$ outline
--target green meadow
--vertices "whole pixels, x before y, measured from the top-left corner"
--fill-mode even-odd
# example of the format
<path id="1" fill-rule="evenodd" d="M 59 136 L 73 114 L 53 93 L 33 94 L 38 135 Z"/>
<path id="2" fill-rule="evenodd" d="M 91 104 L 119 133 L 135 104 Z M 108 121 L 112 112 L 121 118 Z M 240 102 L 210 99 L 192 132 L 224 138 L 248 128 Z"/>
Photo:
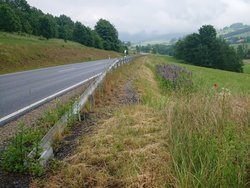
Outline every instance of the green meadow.
<path id="1" fill-rule="evenodd" d="M 181 61 L 169 56 L 160 56 L 153 60 L 157 63 L 162 63 L 175 64 L 186 68 L 191 71 L 192 71 L 193 75 L 193 80 L 195 87 L 202 90 L 206 90 L 213 89 L 214 84 L 217 84 L 219 88 L 226 88 L 230 90 L 235 93 L 239 92 L 242 93 L 250 93 L 250 74 L 244 74 L 249 72 L 250 64 L 246 64 L 244 67 L 244 73 L 238 73 L 227 71 L 209 68 L 204 67 L 200 67 L 187 64 L 186 64 L 182 61 Z"/>

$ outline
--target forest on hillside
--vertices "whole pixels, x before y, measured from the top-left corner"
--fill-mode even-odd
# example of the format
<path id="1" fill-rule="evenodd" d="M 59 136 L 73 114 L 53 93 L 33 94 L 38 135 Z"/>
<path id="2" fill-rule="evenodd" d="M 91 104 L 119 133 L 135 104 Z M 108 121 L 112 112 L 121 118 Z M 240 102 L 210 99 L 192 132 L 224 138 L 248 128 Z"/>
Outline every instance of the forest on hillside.
<path id="1" fill-rule="evenodd" d="M 29 5 L 26 0 L 0 0 L 0 31 L 9 32 L 27 33 L 32 35 L 41 36 L 47 39 L 53 38 L 57 38 L 64 39 L 66 43 L 68 40 L 75 41 L 87 46 L 101 49 L 117 51 L 118 52 L 122 52 L 127 48 L 125 44 L 121 42 L 118 38 L 118 32 L 114 26 L 107 20 L 101 19 L 97 22 L 94 29 L 86 26 L 79 22 L 75 22 L 69 17 L 63 14 L 58 17 L 48 14 L 43 13 L 42 11 L 36 8 Z"/>

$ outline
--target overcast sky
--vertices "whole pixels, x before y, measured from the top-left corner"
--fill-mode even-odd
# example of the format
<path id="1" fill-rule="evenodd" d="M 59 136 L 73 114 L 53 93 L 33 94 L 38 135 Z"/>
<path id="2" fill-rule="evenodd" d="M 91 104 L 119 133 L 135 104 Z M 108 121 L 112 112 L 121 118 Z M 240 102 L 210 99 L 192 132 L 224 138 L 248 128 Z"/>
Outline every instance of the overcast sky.
<path id="1" fill-rule="evenodd" d="M 163 34 L 177 32 L 190 32 L 195 31 L 202 25 L 207 24 L 211 24 L 218 28 L 224 27 L 236 22 L 242 22 L 246 24 L 250 24 L 250 0 L 27 0 L 30 5 L 42 10 L 45 13 L 49 13 L 57 16 L 64 14 L 70 17 L 75 21 L 79 21 L 88 26 L 93 27 L 97 21 L 101 18 L 107 19 L 117 28 L 119 32 L 127 32 L 131 34 L 144 31 L 148 33 Z"/>

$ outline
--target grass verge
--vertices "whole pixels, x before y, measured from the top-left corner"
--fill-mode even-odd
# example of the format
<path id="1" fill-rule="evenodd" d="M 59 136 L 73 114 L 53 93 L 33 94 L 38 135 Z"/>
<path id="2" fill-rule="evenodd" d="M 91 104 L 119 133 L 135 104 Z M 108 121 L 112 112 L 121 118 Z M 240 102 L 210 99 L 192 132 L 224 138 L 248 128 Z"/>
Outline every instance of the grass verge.
<path id="1" fill-rule="evenodd" d="M 110 82 L 104 87 L 108 90 L 102 97 L 102 101 L 111 101 L 107 103 L 98 102 L 98 107 L 94 111 L 99 112 L 101 105 L 106 110 L 111 108 L 113 113 L 111 118 L 98 120 L 99 127 L 91 134 L 82 136 L 76 151 L 62 161 L 63 165 L 51 174 L 43 183 L 42 187 L 168 187 L 249 187 L 250 126 L 250 98 L 247 83 L 236 84 L 238 80 L 245 83 L 249 75 L 190 66 L 178 63 L 175 59 L 167 57 L 159 57 L 153 56 L 140 58 L 133 64 L 114 73 Z M 193 72 L 193 88 L 189 91 L 181 92 L 177 89 L 170 89 L 166 90 L 155 74 L 155 65 L 171 63 L 185 67 Z M 124 90 L 119 88 L 124 88 L 131 79 L 134 87 L 140 98 L 140 104 L 121 105 L 115 100 L 115 96 L 124 94 Z M 32 186 L 37 187 L 41 186 L 38 182 L 34 182 Z M 213 87 L 214 83 L 218 83 L 219 87 Z M 225 85 L 226 89 L 221 89 Z M 107 98 L 107 94 L 112 97 Z"/>

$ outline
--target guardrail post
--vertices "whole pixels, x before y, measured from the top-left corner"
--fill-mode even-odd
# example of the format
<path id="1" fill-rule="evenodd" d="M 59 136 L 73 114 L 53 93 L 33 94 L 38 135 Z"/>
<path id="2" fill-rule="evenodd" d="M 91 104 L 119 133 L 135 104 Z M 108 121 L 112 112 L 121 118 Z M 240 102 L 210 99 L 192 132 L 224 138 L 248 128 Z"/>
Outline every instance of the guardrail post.
<path id="1" fill-rule="evenodd" d="M 90 105 L 90 110 L 92 111 L 94 107 L 95 103 L 94 97 L 92 93 L 89 97 L 89 100 L 88 98 Z"/>

